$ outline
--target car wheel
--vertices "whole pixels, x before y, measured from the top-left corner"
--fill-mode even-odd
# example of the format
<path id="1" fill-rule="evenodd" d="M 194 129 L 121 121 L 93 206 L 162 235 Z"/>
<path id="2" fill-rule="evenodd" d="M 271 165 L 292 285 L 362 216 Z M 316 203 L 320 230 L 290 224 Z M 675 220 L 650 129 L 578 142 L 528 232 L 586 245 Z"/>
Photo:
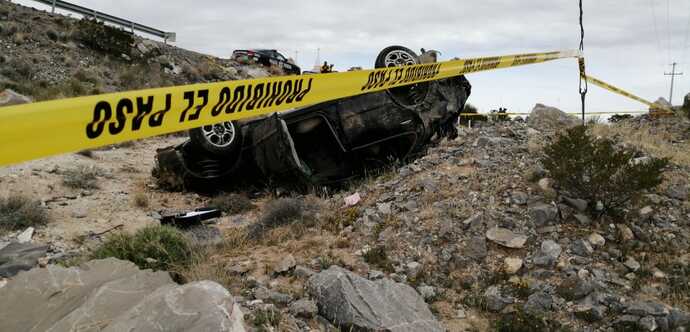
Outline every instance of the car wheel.
<path id="1" fill-rule="evenodd" d="M 391 46 L 382 50 L 378 55 L 375 62 L 375 68 L 395 67 L 420 64 L 419 58 L 414 51 L 402 46 Z M 430 86 L 427 82 L 388 89 L 387 92 L 394 102 L 404 107 L 413 108 L 422 103 L 426 97 Z"/>
<path id="2" fill-rule="evenodd" d="M 190 139 L 194 146 L 200 148 L 213 155 L 223 157 L 234 157 L 238 155 L 241 150 L 243 142 L 242 133 L 237 121 L 229 121 L 218 123 L 189 130 Z"/>

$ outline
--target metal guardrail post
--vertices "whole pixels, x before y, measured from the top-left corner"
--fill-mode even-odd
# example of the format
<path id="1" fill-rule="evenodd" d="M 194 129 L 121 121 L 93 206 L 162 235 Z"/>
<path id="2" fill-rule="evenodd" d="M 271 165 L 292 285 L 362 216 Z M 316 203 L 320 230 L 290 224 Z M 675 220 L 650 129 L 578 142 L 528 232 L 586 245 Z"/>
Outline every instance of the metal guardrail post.
<path id="1" fill-rule="evenodd" d="M 53 15 L 55 12 L 55 10 L 56 0 L 52 0 L 52 11 L 51 11 Z"/>

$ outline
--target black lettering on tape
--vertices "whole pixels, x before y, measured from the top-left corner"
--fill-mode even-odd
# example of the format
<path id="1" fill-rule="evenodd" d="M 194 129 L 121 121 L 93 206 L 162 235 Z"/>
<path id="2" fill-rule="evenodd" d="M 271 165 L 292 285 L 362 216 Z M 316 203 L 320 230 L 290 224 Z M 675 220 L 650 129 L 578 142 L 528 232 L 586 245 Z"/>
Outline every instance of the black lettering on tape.
<path id="1" fill-rule="evenodd" d="M 194 91 L 185 91 L 183 95 L 184 99 L 187 100 L 188 104 L 187 106 L 182 112 L 179 119 L 179 122 L 184 122 L 186 117 L 187 112 L 193 107 L 194 103 Z"/>
<path id="2" fill-rule="evenodd" d="M 244 92 L 245 86 L 243 85 L 239 85 L 241 86 L 236 87 L 234 91 L 232 102 L 228 105 L 225 111 L 226 114 L 234 113 L 236 110 L 237 106 L 241 101 L 244 97 L 245 93 Z"/>
<path id="3" fill-rule="evenodd" d="M 306 95 L 310 92 L 312 85 L 313 78 L 309 78 L 307 87 L 296 96 L 295 101 L 300 102 L 301 102 Z"/>
<path id="4" fill-rule="evenodd" d="M 267 107 L 271 107 L 276 100 L 279 96 L 282 88 L 283 82 L 274 82 L 272 87 L 270 96 L 263 102 L 262 107 L 263 108 Z"/>
<path id="5" fill-rule="evenodd" d="M 89 139 L 94 139 L 99 137 L 102 133 L 104 129 L 105 123 L 111 118 L 112 114 L 112 110 L 111 106 L 108 102 L 104 101 L 99 101 L 94 108 L 92 121 L 86 126 L 86 134 Z"/>
<path id="6" fill-rule="evenodd" d="M 292 92 L 293 86 L 292 82 L 293 81 L 289 80 L 285 82 L 284 81 L 283 90 L 281 94 L 277 99 L 275 103 L 277 107 L 278 106 L 281 105 L 290 94 Z"/>
<path id="7" fill-rule="evenodd" d="M 229 87 L 223 87 L 220 92 L 219 96 L 219 100 L 217 104 L 212 108 L 211 113 L 212 116 L 218 116 L 230 101 L 231 99 L 231 92 Z"/>
<path id="8" fill-rule="evenodd" d="M 149 117 L 149 126 L 153 128 L 154 127 L 158 127 L 162 125 L 165 115 L 165 114 L 171 110 L 172 102 L 172 94 L 168 93 L 167 95 L 166 93 L 166 101 L 165 108 L 153 114 Z"/>
<path id="9" fill-rule="evenodd" d="M 255 96 L 247 103 L 246 108 L 247 111 L 253 110 L 261 98 L 263 97 L 264 93 L 264 88 L 265 84 L 264 83 L 260 83 L 255 86 L 253 95 Z"/>
<path id="10" fill-rule="evenodd" d="M 122 132 L 125 127 L 127 118 L 125 113 L 132 113 L 134 108 L 133 103 L 130 99 L 124 98 L 118 102 L 115 111 L 115 122 L 111 122 L 109 125 L 109 131 L 111 135 L 116 135 Z"/>
<path id="11" fill-rule="evenodd" d="M 153 107 L 153 100 L 154 100 L 153 96 L 148 96 L 145 102 L 143 97 L 137 97 L 137 113 L 133 119 L 132 126 L 132 131 L 137 131 L 140 129 L 144 119 L 151 111 Z"/>
<path id="12" fill-rule="evenodd" d="M 244 98 L 243 99 L 238 106 L 236 112 L 240 112 L 243 111 L 246 104 L 252 97 L 252 93 L 253 89 L 251 83 L 246 89 L 246 97 Z"/>

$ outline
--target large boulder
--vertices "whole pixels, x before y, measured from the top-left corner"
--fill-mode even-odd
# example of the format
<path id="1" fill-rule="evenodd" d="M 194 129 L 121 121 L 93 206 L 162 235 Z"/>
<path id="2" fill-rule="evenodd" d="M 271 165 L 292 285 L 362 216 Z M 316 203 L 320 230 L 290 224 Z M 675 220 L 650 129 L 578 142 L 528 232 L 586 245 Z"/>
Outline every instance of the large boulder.
<path id="1" fill-rule="evenodd" d="M 132 262 L 110 259 L 90 261 L 79 267 L 68 268 L 52 265 L 20 273 L 0 289 L 0 331 L 234 331 L 245 331 L 241 310 L 227 290 L 214 282 L 204 281 L 181 285 L 174 284 L 167 272 L 153 272 L 149 270 L 140 270 Z"/>
<path id="2" fill-rule="evenodd" d="M 28 103 L 32 102 L 31 98 L 22 95 L 10 89 L 6 89 L 0 93 L 0 107 Z"/>
<path id="3" fill-rule="evenodd" d="M 377 281 L 370 281 L 340 267 L 333 266 L 327 270 L 314 275 L 308 280 L 307 289 L 310 295 L 316 300 L 320 314 L 345 330 L 356 330 L 396 332 L 429 331 L 445 331 L 433 315 L 420 295 L 411 287 L 385 278 Z"/>
<path id="4" fill-rule="evenodd" d="M 554 129 L 567 128 L 581 124 L 581 120 L 575 117 L 569 115 L 559 109 L 541 104 L 536 104 L 528 118 L 528 126 L 539 130 L 548 129 Z"/>

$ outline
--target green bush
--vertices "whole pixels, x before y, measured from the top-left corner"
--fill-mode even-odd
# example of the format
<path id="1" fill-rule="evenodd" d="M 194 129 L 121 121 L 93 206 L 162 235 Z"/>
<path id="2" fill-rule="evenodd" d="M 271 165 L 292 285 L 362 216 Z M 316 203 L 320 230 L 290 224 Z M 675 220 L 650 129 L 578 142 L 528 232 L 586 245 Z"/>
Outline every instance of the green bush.
<path id="1" fill-rule="evenodd" d="M 68 187 L 76 189 L 98 189 L 98 177 L 101 172 L 98 168 L 81 165 L 73 169 L 67 170 L 63 173 L 63 184 Z"/>
<path id="2" fill-rule="evenodd" d="M 39 201 L 22 196 L 10 196 L 6 198 L 0 198 L 0 232 L 5 231 L 11 231 L 24 229 L 31 226 L 36 226 L 45 224 L 51 219 Z"/>
<path id="3" fill-rule="evenodd" d="M 601 202 L 604 209 L 598 212 L 598 217 L 608 212 L 614 212 L 625 205 L 643 191 L 654 188 L 661 183 L 663 170 L 668 164 L 669 160 L 650 157 L 647 161 L 635 162 L 636 151 L 629 148 L 617 147 L 614 141 L 601 138 L 595 138 L 589 134 L 585 126 L 577 126 L 567 130 L 557 138 L 555 142 L 545 147 L 542 163 L 557 185 L 560 191 L 588 201 L 593 213 L 596 202 Z"/>
<path id="4" fill-rule="evenodd" d="M 132 34 L 121 29 L 109 26 L 101 22 L 87 18 L 84 18 L 79 21 L 75 34 L 75 38 L 90 48 L 118 57 L 123 54 L 129 56 L 134 43 L 134 39 Z"/>
<path id="5" fill-rule="evenodd" d="M 142 269 L 169 270 L 186 266 L 191 263 L 193 251 L 188 239 L 181 232 L 174 228 L 169 226 L 148 226 L 138 231 L 134 234 L 121 233 L 110 236 L 105 242 L 92 253 L 92 258 L 97 259 L 112 257 L 133 262 Z"/>

